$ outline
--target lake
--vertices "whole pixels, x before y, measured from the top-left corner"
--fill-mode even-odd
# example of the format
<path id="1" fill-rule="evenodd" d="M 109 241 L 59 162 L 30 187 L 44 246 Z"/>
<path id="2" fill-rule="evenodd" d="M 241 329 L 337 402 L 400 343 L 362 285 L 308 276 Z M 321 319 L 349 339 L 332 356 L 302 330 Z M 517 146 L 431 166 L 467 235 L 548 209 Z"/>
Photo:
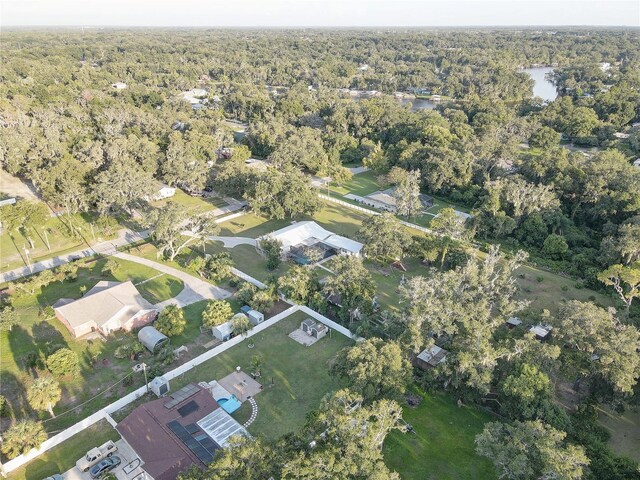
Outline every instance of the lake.
<path id="1" fill-rule="evenodd" d="M 434 102 L 429 100 L 416 98 L 410 99 L 412 98 L 404 98 L 397 100 L 402 104 L 411 104 L 412 106 L 411 110 L 414 111 L 420 110 L 427 109 L 431 110 L 436 108 L 437 104 Z"/>
<path id="2" fill-rule="evenodd" d="M 556 99 L 558 95 L 554 84 L 546 78 L 547 73 L 553 72 L 553 69 L 549 67 L 535 67 L 521 70 L 522 71 L 528 73 L 533 80 L 534 80 L 533 95 L 541 98 L 546 101 L 552 101 Z"/>

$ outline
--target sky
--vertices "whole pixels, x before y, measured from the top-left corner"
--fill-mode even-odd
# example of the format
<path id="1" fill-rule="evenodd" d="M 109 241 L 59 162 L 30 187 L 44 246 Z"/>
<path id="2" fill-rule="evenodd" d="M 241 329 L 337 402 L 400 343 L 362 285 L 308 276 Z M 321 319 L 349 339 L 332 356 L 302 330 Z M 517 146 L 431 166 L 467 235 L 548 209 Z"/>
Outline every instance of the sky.
<path id="1" fill-rule="evenodd" d="M 640 27 L 640 0 L 0 0 L 0 25 L 5 26 L 214 26 L 227 27 L 250 26 L 270 27 L 303 26 L 313 27 L 422 26 L 545 26 L 568 25 L 619 26 Z"/>

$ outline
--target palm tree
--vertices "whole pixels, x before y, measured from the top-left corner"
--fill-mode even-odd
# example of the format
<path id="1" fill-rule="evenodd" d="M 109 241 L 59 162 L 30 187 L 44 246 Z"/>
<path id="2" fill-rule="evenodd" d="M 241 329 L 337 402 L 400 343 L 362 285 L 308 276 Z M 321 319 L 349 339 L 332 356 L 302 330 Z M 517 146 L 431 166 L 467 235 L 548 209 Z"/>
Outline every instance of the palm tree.
<path id="1" fill-rule="evenodd" d="M 28 419 L 24 419 L 16 423 L 3 433 L 1 449 L 6 456 L 11 459 L 27 452 L 33 448 L 37 448 L 47 439 L 47 435 L 43 427 L 42 423 Z"/>
<path id="2" fill-rule="evenodd" d="M 52 377 L 46 376 L 36 379 L 34 382 L 29 388 L 27 395 L 29 403 L 35 410 L 48 410 L 52 417 L 55 417 L 53 410 L 53 406 L 61 399 L 61 390 L 58 382 Z"/>

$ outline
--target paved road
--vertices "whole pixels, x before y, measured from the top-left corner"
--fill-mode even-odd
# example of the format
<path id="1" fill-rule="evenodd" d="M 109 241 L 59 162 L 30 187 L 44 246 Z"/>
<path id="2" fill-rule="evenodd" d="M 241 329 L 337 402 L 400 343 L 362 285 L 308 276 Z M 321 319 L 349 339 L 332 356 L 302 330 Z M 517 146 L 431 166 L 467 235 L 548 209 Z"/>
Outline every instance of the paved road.
<path id="1" fill-rule="evenodd" d="M 119 230 L 118 238 L 111 240 L 99 243 L 87 248 L 31 264 L 31 267 L 23 267 L 8 271 L 0 274 L 0 283 L 14 280 L 29 275 L 60 266 L 78 258 L 88 257 L 97 254 L 111 255 L 116 251 L 116 247 L 123 246 L 143 239 L 149 236 L 149 230 L 137 232 L 127 229 Z"/>
<path id="2" fill-rule="evenodd" d="M 184 289 L 175 297 L 155 305 L 156 308 L 161 309 L 169 305 L 176 305 L 182 308 L 183 307 L 202 300 L 223 299 L 230 297 L 231 293 L 223 289 L 213 285 L 199 278 L 177 269 L 158 262 L 124 253 L 115 253 L 115 257 L 144 265 L 181 279 L 184 283 Z"/>

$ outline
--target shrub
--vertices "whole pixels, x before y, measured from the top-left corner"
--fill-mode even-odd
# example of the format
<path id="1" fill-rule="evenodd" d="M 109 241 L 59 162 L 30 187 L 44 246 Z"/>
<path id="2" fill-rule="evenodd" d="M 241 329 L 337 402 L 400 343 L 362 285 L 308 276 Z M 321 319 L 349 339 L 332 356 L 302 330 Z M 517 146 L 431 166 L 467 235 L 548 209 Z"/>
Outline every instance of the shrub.
<path id="1" fill-rule="evenodd" d="M 563 285 L 561 288 L 561 289 L 563 292 L 567 292 L 568 291 L 568 287 L 567 285 Z"/>
<path id="2" fill-rule="evenodd" d="M 156 329 L 165 335 L 169 337 L 182 334 L 184 331 L 186 325 L 186 321 L 184 317 L 184 313 L 182 309 L 174 305 L 169 305 L 162 310 L 154 324 Z"/>
<path id="3" fill-rule="evenodd" d="M 222 324 L 229 320 L 233 315 L 233 311 L 229 302 L 222 300 L 215 300 L 209 302 L 202 315 L 203 323 L 204 326 L 211 327 L 217 326 Z"/>
<path id="4" fill-rule="evenodd" d="M 542 276 L 538 276 L 537 275 L 536 280 L 538 283 L 542 283 L 544 281 L 544 277 Z"/>
<path id="5" fill-rule="evenodd" d="M 11 426 L 8 430 L 3 433 L 3 439 L 1 449 L 4 454 L 10 459 L 14 458 L 33 449 L 38 447 L 48 438 L 42 423 L 33 421 L 34 420 L 26 419 L 18 422 Z"/>
<path id="6" fill-rule="evenodd" d="M 106 275 L 107 274 L 113 275 L 115 273 L 121 268 L 121 266 L 119 262 L 113 259 L 109 259 L 102 268 L 101 272 Z"/>
<path id="7" fill-rule="evenodd" d="M 0 416 L 5 416 L 7 412 L 8 408 L 7 407 L 8 404 L 7 403 L 6 397 L 5 397 L 2 395 L 0 395 Z"/>
<path id="8" fill-rule="evenodd" d="M 249 304 L 254 295 L 257 291 L 257 288 L 253 285 L 247 282 L 244 282 L 239 289 L 236 296 L 241 303 L 245 304 Z"/>
<path id="9" fill-rule="evenodd" d="M 261 239 L 258 245 L 260 249 L 266 257 L 267 261 L 267 268 L 270 270 L 275 270 L 280 265 L 281 261 L 282 244 L 279 240 L 266 237 L 268 238 Z"/>
<path id="10" fill-rule="evenodd" d="M 249 305 L 254 309 L 261 312 L 266 312 L 270 310 L 273 306 L 274 302 L 272 294 L 266 290 L 259 290 L 254 294 L 252 299 L 249 301 Z"/>
<path id="11" fill-rule="evenodd" d="M 47 358 L 46 363 L 47 367 L 52 374 L 59 376 L 76 375 L 80 373 L 80 369 L 78 355 L 74 352 L 67 348 L 61 348 Z"/>

